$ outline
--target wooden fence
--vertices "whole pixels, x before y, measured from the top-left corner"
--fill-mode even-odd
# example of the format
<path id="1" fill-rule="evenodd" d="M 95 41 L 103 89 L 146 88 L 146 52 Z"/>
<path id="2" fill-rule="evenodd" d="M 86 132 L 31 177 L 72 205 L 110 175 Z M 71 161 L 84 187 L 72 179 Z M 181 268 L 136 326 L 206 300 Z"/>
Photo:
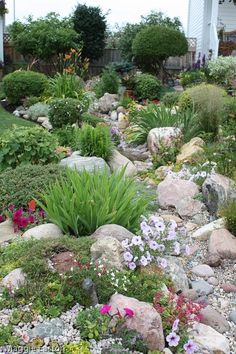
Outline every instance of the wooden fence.
<path id="1" fill-rule="evenodd" d="M 181 57 L 170 57 L 166 63 L 166 67 L 168 71 L 179 71 L 185 68 L 191 67 L 195 63 L 196 51 L 196 38 L 188 38 L 188 53 Z M 105 49 L 102 57 L 98 60 L 91 62 L 89 68 L 89 75 L 92 76 L 99 75 L 104 67 L 109 64 L 122 61 L 121 51 L 117 49 Z M 6 71 L 9 72 L 14 70 L 20 67 L 26 67 L 27 63 L 24 59 L 12 46 L 10 42 L 9 34 L 4 34 L 4 51 L 6 66 Z M 41 62 L 37 62 L 37 70 L 41 71 L 48 74 L 55 72 L 55 68 L 52 65 Z"/>

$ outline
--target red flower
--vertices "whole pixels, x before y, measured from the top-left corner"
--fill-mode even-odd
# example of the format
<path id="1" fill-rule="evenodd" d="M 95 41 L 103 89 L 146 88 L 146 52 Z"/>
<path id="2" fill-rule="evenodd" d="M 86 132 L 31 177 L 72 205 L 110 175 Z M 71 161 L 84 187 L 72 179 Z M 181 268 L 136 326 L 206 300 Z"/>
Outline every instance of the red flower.
<path id="1" fill-rule="evenodd" d="M 126 316 L 130 317 L 134 317 L 134 311 L 132 309 L 128 308 L 124 308 L 124 309 Z"/>
<path id="2" fill-rule="evenodd" d="M 35 211 L 36 207 L 36 203 L 35 200 L 31 200 L 28 204 L 28 207 L 30 211 Z"/>
<path id="3" fill-rule="evenodd" d="M 0 223 L 2 223 L 5 219 L 3 215 L 0 215 Z"/>
<path id="4" fill-rule="evenodd" d="M 111 306 L 107 304 L 105 305 L 100 309 L 100 313 L 102 314 L 106 314 L 109 313 L 109 312 L 111 308 Z"/>
<path id="5" fill-rule="evenodd" d="M 35 219 L 33 215 L 30 215 L 28 218 L 28 222 L 32 224 L 34 223 Z"/>
<path id="6" fill-rule="evenodd" d="M 28 226 L 29 222 L 28 218 L 22 218 L 19 223 L 19 227 L 22 228 L 24 228 Z"/>

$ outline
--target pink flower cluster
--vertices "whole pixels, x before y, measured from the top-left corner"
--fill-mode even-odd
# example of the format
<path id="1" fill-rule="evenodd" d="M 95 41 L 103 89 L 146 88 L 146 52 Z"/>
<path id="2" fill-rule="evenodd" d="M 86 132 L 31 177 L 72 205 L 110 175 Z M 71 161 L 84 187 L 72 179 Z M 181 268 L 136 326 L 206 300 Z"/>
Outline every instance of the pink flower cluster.
<path id="1" fill-rule="evenodd" d="M 100 309 L 100 313 L 103 314 L 108 314 L 112 319 L 114 316 L 118 316 L 119 318 L 123 318 L 118 308 L 117 311 L 114 315 L 112 315 L 109 313 L 111 309 L 111 306 L 107 304 L 106 304 Z M 124 308 L 125 313 L 125 317 L 129 317 L 131 318 L 135 316 L 133 315 L 135 315 L 133 310 L 129 308 Z"/>
<path id="2" fill-rule="evenodd" d="M 25 229 L 30 225 L 35 224 L 37 225 L 43 219 L 44 219 L 45 215 L 44 211 L 40 209 L 41 210 L 36 210 L 36 204 L 33 200 L 28 203 L 28 208 L 27 210 L 21 207 L 20 208 L 16 208 L 13 204 L 9 205 L 7 215 L 12 219 L 14 227 L 14 232 L 26 230 Z"/>

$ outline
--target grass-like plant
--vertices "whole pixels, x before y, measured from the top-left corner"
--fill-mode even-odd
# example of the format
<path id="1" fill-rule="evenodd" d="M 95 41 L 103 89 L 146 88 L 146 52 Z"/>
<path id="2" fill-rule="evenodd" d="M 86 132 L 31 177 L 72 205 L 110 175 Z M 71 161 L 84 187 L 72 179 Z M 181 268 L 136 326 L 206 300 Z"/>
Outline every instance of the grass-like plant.
<path id="1" fill-rule="evenodd" d="M 58 225 L 63 232 L 79 237 L 92 234 L 99 226 L 107 224 L 118 224 L 132 231 L 137 230 L 139 224 L 140 216 L 145 213 L 149 200 L 143 196 L 138 194 L 138 190 L 137 186 L 133 180 L 124 177 L 125 169 L 120 172 L 108 175 L 107 171 L 101 172 L 96 170 L 91 174 L 85 170 L 81 173 L 71 170 L 66 171 L 66 178 L 62 177 L 55 183 L 48 188 L 46 194 L 42 196 L 43 202 L 38 204 L 45 210 L 52 222 Z"/>
<path id="2" fill-rule="evenodd" d="M 163 127 L 172 127 L 177 126 L 177 120 L 176 115 L 171 113 L 171 110 L 161 105 L 159 106 L 155 104 L 148 104 L 145 108 L 141 110 L 137 110 L 133 112 L 130 117 L 131 123 L 131 129 L 128 130 L 127 136 L 128 140 L 134 143 L 141 144 L 145 143 L 147 139 L 148 134 L 151 129 Z"/>
<path id="3" fill-rule="evenodd" d="M 82 84 L 80 80 L 74 75 L 72 75 L 64 73 L 63 74 L 57 73 L 54 77 L 49 79 L 48 92 L 49 95 L 54 98 L 69 98 L 80 99 L 82 96 L 83 89 L 82 88 Z"/>
<path id="4" fill-rule="evenodd" d="M 83 156 L 93 156 L 100 157 L 107 161 L 112 155 L 113 149 L 113 145 L 110 133 L 108 128 L 100 126 L 95 127 L 95 128 L 89 125 L 84 125 L 81 130 L 79 136 L 79 147 Z"/>

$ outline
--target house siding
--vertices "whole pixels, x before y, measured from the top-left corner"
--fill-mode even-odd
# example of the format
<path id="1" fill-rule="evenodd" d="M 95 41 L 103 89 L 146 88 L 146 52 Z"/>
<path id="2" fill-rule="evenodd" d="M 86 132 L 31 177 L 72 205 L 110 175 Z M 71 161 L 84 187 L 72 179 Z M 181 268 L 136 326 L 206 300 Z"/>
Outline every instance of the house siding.
<path id="1" fill-rule="evenodd" d="M 221 27 L 224 25 L 224 31 L 226 32 L 230 32 L 236 30 L 236 7 L 232 2 L 228 2 L 228 1 L 220 5 L 219 4 L 218 22 L 218 26 Z"/>
<path id="2" fill-rule="evenodd" d="M 197 47 L 196 52 L 201 54 L 203 42 L 203 32 L 204 12 L 204 0 L 189 0 L 189 12 L 188 23 L 187 36 L 189 37 L 193 37 L 197 39 Z"/>

